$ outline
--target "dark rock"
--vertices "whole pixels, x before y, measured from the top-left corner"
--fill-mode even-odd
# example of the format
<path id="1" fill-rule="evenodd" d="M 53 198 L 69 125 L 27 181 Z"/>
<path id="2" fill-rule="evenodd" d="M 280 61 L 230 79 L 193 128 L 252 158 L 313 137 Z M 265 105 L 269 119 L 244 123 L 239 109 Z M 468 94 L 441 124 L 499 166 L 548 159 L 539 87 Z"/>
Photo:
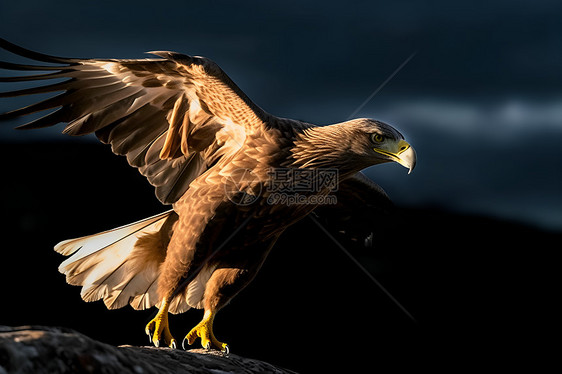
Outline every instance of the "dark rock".
<path id="1" fill-rule="evenodd" d="M 295 373 L 289 370 L 279 368 L 262 361 L 241 357 L 234 354 L 225 355 L 218 351 L 198 349 L 188 351 L 166 348 L 123 346 L 115 347 L 92 339 L 71 329 L 56 327 L 30 326 L 13 327 L 0 326 L 0 374 L 9 373 L 159 373 Z"/>

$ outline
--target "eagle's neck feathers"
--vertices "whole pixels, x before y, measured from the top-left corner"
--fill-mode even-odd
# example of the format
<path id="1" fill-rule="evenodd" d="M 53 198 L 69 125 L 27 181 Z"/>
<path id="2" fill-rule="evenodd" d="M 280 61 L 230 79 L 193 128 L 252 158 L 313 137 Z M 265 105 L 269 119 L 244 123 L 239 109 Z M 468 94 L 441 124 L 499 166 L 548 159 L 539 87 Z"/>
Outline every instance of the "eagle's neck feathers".
<path id="1" fill-rule="evenodd" d="M 319 126 L 307 128 L 297 135 L 292 152 L 292 167 L 309 168 L 337 168 L 341 175 L 352 175 L 369 165 L 357 150 L 359 146 L 357 143 L 357 133 L 343 123 L 324 126 Z"/>

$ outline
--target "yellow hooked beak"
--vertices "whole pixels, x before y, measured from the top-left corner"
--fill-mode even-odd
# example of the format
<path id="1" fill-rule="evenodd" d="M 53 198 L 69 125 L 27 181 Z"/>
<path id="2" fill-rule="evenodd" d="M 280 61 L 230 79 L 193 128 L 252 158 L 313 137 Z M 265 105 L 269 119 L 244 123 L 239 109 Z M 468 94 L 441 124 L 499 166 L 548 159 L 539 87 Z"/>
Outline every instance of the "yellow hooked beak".
<path id="1" fill-rule="evenodd" d="M 410 174 L 415 167 L 416 163 L 416 152 L 410 144 L 403 140 L 399 140 L 401 141 L 391 143 L 386 147 L 384 147 L 388 149 L 374 148 L 376 152 L 386 156 L 391 160 L 396 162 L 405 167 L 409 169 L 408 174 Z"/>

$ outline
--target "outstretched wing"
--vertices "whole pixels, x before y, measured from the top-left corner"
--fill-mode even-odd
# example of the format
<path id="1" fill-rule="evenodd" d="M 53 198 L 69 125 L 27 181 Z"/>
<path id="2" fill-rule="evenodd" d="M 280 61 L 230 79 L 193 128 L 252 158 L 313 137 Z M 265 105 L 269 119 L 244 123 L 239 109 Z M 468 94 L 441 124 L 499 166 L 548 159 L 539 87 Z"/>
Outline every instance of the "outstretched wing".
<path id="1" fill-rule="evenodd" d="M 111 144 L 114 153 L 126 156 L 129 164 L 137 168 L 156 188 L 156 195 L 162 203 L 171 204 L 178 200 L 188 188 L 191 181 L 215 164 L 220 158 L 234 154 L 244 142 L 247 132 L 254 132 L 266 123 L 268 115 L 251 101 L 213 61 L 202 57 L 193 57 L 172 52 L 150 52 L 161 58 L 128 60 L 108 59 L 81 59 L 56 57 L 30 51 L 0 39 L 0 47 L 15 54 L 49 64 L 45 65 L 28 65 L 0 62 L 0 68 L 11 70 L 36 71 L 49 71 L 46 73 L 22 76 L 0 77 L 0 82 L 44 81 L 57 78 L 68 78 L 62 82 L 15 91 L 0 93 L 0 98 L 43 93 L 63 92 L 43 101 L 0 115 L 3 120 L 51 109 L 49 113 L 18 128 L 32 129 L 52 126 L 61 122 L 68 123 L 62 132 L 74 136 L 94 133 L 102 142 Z"/>

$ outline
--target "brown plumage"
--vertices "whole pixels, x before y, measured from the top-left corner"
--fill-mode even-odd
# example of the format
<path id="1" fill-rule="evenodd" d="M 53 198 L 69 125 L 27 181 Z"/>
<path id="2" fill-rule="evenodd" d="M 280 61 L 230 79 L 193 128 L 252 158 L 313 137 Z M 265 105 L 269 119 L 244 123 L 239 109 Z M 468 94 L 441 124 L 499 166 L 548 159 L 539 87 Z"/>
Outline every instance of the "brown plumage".
<path id="1" fill-rule="evenodd" d="M 62 132 L 72 135 L 94 134 L 141 172 L 156 189 L 156 195 L 163 204 L 172 204 L 172 210 L 129 225 L 102 233 L 59 243 L 54 249 L 69 257 L 59 268 L 69 283 L 82 286 L 82 297 L 87 301 L 103 299 L 108 308 L 118 308 L 128 304 L 139 310 L 157 305 L 160 311 L 147 327 L 147 332 L 156 343 L 176 344 L 168 329 L 167 312 L 181 313 L 192 307 L 205 309 L 205 318 L 185 337 L 189 343 L 201 336 L 203 346 L 226 349 L 213 335 L 212 324 L 215 314 L 254 278 L 275 242 L 287 227 L 297 222 L 321 204 L 322 197 L 332 194 L 340 198 L 338 205 L 321 207 L 320 214 L 337 216 L 368 203 L 383 207 L 389 201 L 381 188 L 358 173 L 364 167 L 394 160 L 411 169 L 415 166 L 415 153 L 399 132 L 382 122 L 362 119 L 321 127 L 299 121 L 279 118 L 267 113 L 253 103 L 214 62 L 202 57 L 193 57 L 172 52 L 151 52 L 161 58 L 144 60 L 80 59 L 55 57 L 29 51 L 0 39 L 0 46 L 11 52 L 49 65 L 28 65 L 0 62 L 0 67 L 11 70 L 52 71 L 47 73 L 0 78 L 6 82 L 35 81 L 66 78 L 64 82 L 0 94 L 4 97 L 64 91 L 36 104 L 2 114 L 1 120 L 54 108 L 44 116 L 20 127 L 26 130 L 68 123 Z M 315 199 L 291 205 L 274 199 L 293 191 L 279 189 L 279 170 L 289 176 L 283 183 L 295 183 L 298 175 L 308 175 L 307 183 L 319 185 L 324 173 L 336 172 L 337 184 L 298 190 L 299 197 Z"/>

